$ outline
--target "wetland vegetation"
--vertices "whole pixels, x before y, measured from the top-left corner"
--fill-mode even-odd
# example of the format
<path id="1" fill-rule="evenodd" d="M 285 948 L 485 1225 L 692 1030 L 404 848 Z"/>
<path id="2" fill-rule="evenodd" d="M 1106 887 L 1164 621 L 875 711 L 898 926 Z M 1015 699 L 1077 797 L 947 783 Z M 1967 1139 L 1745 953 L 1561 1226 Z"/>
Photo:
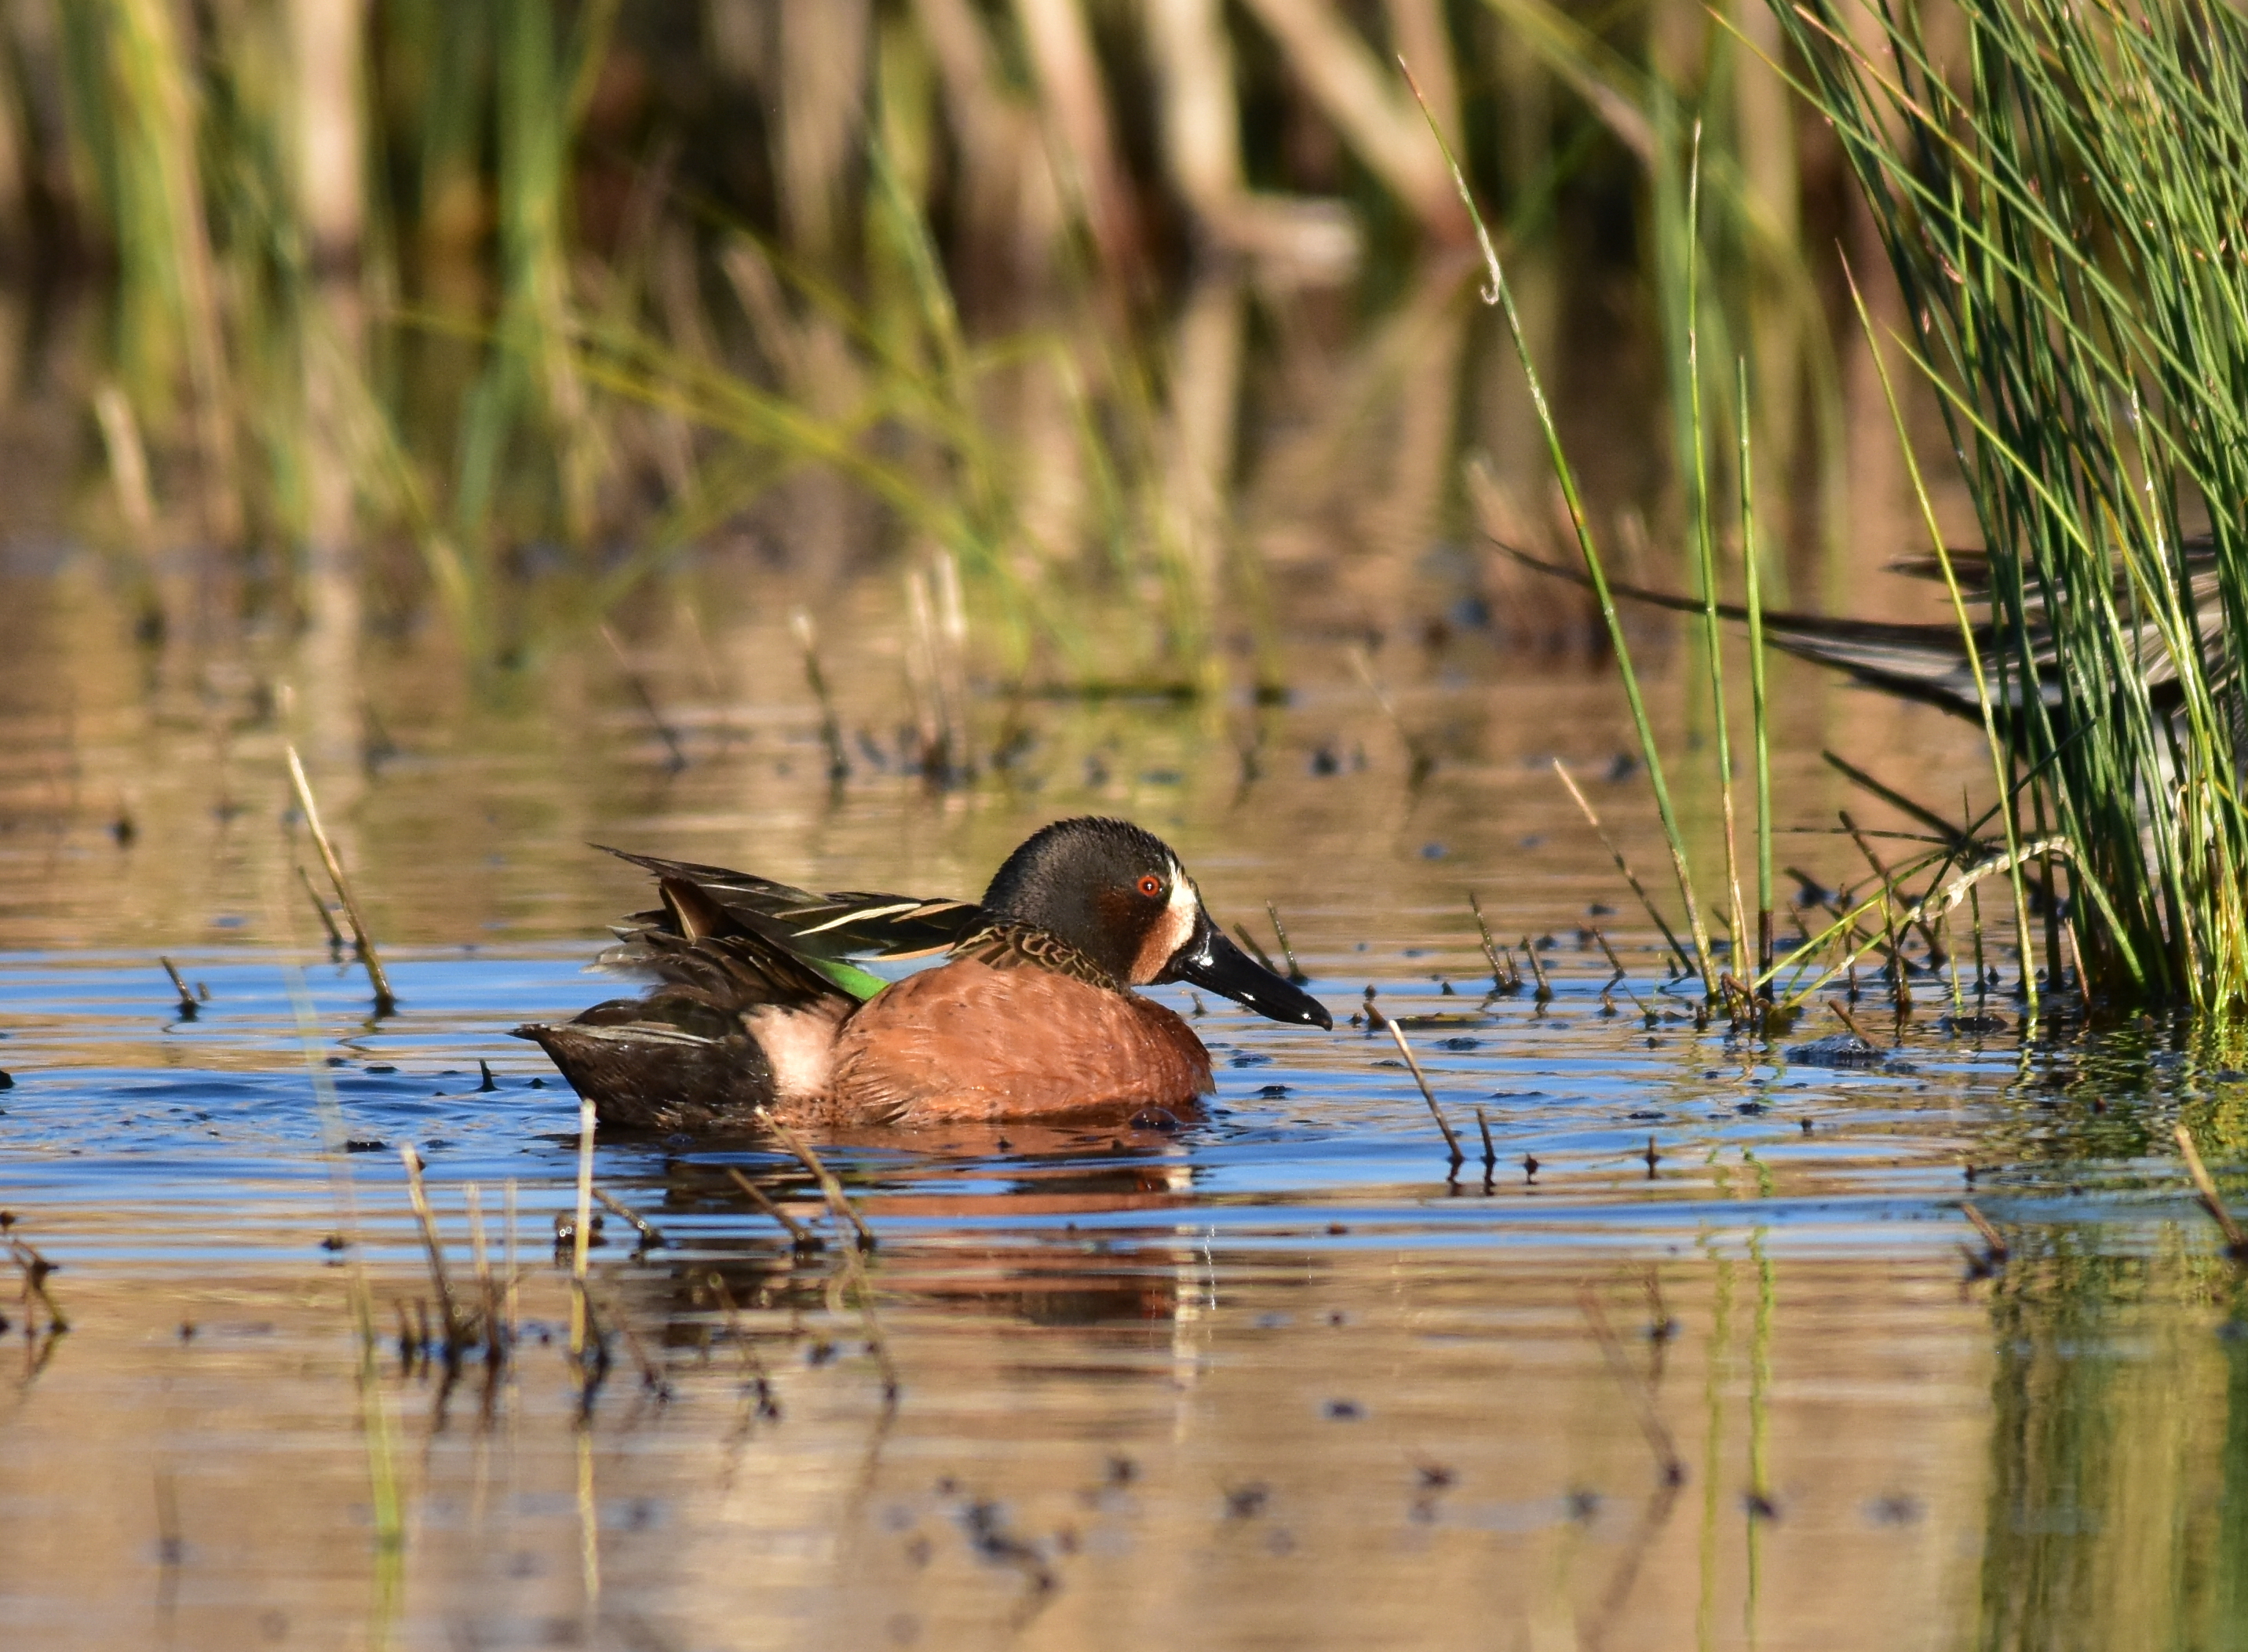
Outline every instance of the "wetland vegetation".
<path id="1" fill-rule="evenodd" d="M 2223 7 L 1555 5 L 1546 0 L 0 0 L 0 1595 L 10 1645 L 1354 1645 L 2226 1647 L 2242 1639 L 2248 1426 L 2236 1192 L 2248 1148 L 2238 792 L 2239 202 L 2248 36 Z M 842 888 L 967 897 L 1034 826 L 1092 812 L 1129 816 L 1178 847 L 1216 918 L 1334 1012 L 1328 1035 L 1162 988 L 1217 1058 L 1212 1110 L 1181 1129 L 1035 1126 L 730 1139 L 596 1134 L 557 1073 L 506 1031 L 607 995 L 583 969 L 645 885 L 593 842 Z"/>

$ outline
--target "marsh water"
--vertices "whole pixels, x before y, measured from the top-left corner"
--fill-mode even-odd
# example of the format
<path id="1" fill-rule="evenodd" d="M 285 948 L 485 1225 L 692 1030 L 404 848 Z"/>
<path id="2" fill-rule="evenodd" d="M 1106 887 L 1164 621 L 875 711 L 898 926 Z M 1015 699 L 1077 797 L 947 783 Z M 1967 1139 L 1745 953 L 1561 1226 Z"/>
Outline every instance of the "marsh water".
<path id="1" fill-rule="evenodd" d="M 408 641 L 368 648 L 342 694 L 285 651 L 230 669 L 133 640 L 84 558 L 20 554 L 5 583 L 0 822 L 0 1197 L 70 1328 L 7 1286 L 0 1354 L 0 1639 L 73 1647 L 2218 1647 L 2248 1636 L 2248 1373 L 2228 1265 L 2166 1147 L 2172 1118 L 2193 1118 L 2224 1175 L 2248 1080 L 2162 1021 L 2086 1035 L 1927 980 L 1901 1023 L 1868 984 L 1859 1013 L 1897 1047 L 1873 1066 L 1823 1063 L 1839 1024 L 1822 1011 L 1769 1044 L 1696 1027 L 1648 924 L 1549 771 L 1566 761 L 1640 868 L 1662 864 L 1608 667 L 1436 636 L 1381 653 L 1395 723 L 1340 662 L 1278 706 L 1029 700 L 1007 710 L 1007 762 L 950 791 L 894 771 L 895 659 L 839 657 L 854 773 L 833 789 L 779 604 L 695 628 L 660 624 L 637 658 L 678 757 L 605 648 L 551 659 L 535 701 L 465 696 Z M 1086 810 L 1130 815 L 1178 847 L 1215 911 L 1274 944 L 1269 900 L 1338 1028 L 1285 1028 L 1166 989 L 1217 1052 L 1215 1105 L 1182 1130 L 867 1134 L 818 1143 L 879 1239 L 860 1265 L 797 1162 L 757 1141 L 600 1141 L 594 1180 L 661 1237 L 607 1220 L 589 1287 L 612 1364 L 589 1400 L 565 1355 L 569 1272 L 553 1248 L 578 1169 L 574 1099 L 513 1026 L 614 992 L 585 966 L 643 885 L 594 842 L 747 867 L 808 886 L 970 894 L 1033 826 Z M 1970 730 L 1782 668 L 1783 859 L 1832 885 L 1861 876 L 1833 810 L 1897 826 L 1814 757 L 1837 744 L 1909 793 L 1950 798 L 1985 770 Z M 516 1358 L 497 1372 L 414 1358 L 433 1292 L 397 1150 L 413 1147 L 456 1278 L 516 1269 Z M 322 936 L 279 763 L 284 738 L 301 739 L 400 998 L 375 1019 L 364 974 Z M 1470 1158 L 1456 1176 L 1393 1045 L 1349 1019 L 1370 990 L 1409 1034 Z M 1537 947 L 1553 994 L 1492 997 L 1468 891 L 1506 943 Z M 1690 748 L 1689 659 L 1650 658 L 1667 739 Z M 827 1242 L 800 1253 L 726 1173 L 737 1169 Z M 1706 847 L 1717 800 L 1687 779 L 1681 803 Z M 1961 1198 L 1997 1224 L 2009 1253 L 1993 1272 Z M 1612 995 L 1596 927 L 1631 972 Z M 1415 786 L 1400 728 L 1436 756 Z M 358 1300 L 381 1341 L 365 1368 Z"/>

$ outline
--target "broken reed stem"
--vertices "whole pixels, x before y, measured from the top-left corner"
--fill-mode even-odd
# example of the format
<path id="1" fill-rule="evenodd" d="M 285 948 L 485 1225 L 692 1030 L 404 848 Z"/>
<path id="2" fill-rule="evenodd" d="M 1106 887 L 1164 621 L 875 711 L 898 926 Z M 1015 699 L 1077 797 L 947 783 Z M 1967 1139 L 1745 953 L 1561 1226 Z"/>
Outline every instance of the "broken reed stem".
<path id="1" fill-rule="evenodd" d="M 192 1020 L 195 1018 L 198 1009 L 197 1004 L 187 984 L 169 957 L 160 956 L 159 963 L 164 970 L 178 994 L 178 1006 L 182 1019 Z"/>
<path id="2" fill-rule="evenodd" d="M 1683 969 L 1689 973 L 1698 973 L 1698 966 L 1660 913 L 1645 888 L 1613 840 L 1609 838 L 1593 810 L 1559 758 L 1554 758 L 1551 765 L 1613 859 L 1614 864 L 1662 935 Z"/>
<path id="3" fill-rule="evenodd" d="M 1494 987 L 1498 991 L 1506 991 L 1509 985 L 1509 972 L 1502 967 L 1495 938 L 1481 909 L 1477 893 L 1470 888 L 1467 895 L 1479 931 L 1482 948 L 1491 970 Z"/>
<path id="4" fill-rule="evenodd" d="M 394 1013 L 397 1003 L 335 849 L 324 829 L 306 774 L 294 746 L 285 747 L 287 762 L 296 795 L 308 829 L 346 913 L 356 950 L 368 975 L 374 994 L 374 1011 L 379 1018 Z"/>
<path id="5" fill-rule="evenodd" d="M 1526 934 L 1522 939 L 1521 944 L 1537 984 L 1533 998 L 1539 1003 L 1550 1002 L 1553 994 L 1536 949 Z"/>
<path id="6" fill-rule="evenodd" d="M 642 675 L 632 666 L 619 639 L 606 622 L 599 627 L 600 633 L 612 651 L 627 682 L 646 713 L 653 728 L 668 750 L 668 768 L 675 774 L 689 767 L 689 760 L 679 737 L 661 713 Z"/>
<path id="7" fill-rule="evenodd" d="M 1685 1484 L 1688 1472 L 1669 1430 L 1660 1416 L 1647 1385 L 1631 1364 L 1595 1293 L 1587 1286 L 1579 1292 L 1579 1302 L 1613 1376 L 1632 1399 L 1639 1424 L 1656 1459 L 1663 1484 L 1673 1487 Z"/>
<path id="8" fill-rule="evenodd" d="M 596 1187 L 592 1189 L 593 1196 L 606 1208 L 628 1224 L 641 1236 L 645 1248 L 657 1249 L 668 1248 L 668 1242 L 662 1233 L 654 1224 L 605 1190 Z"/>
<path id="9" fill-rule="evenodd" d="M 845 750 L 840 721 L 817 652 L 817 630 L 808 611 L 799 608 L 792 613 L 790 628 L 798 645 L 807 682 L 819 709 L 821 719 L 820 736 L 828 757 L 828 778 L 832 784 L 840 784 L 850 776 L 851 770 Z"/>
<path id="10" fill-rule="evenodd" d="M 1960 1206 L 1961 1212 L 1976 1229 L 1983 1238 L 1992 1263 L 2003 1263 L 2010 1255 L 2010 1248 L 1994 1225 L 1972 1203 L 1963 1201 Z"/>
<path id="11" fill-rule="evenodd" d="M 1484 1152 L 1483 1163 L 1487 1180 L 1495 1171 L 1496 1159 L 1495 1148 L 1485 1110 L 1478 1105 L 1475 1110 Z"/>
<path id="12" fill-rule="evenodd" d="M 725 1172 L 760 1210 L 780 1224 L 788 1234 L 796 1251 L 812 1251 L 824 1248 L 824 1241 L 795 1219 L 752 1182 L 737 1168 L 728 1166 Z"/>
<path id="13" fill-rule="evenodd" d="M 1292 943 L 1273 902 L 1267 901 L 1265 906 L 1269 918 L 1275 930 L 1277 939 L 1287 964 L 1286 978 L 1295 984 L 1304 984 L 1310 979 L 1300 967 L 1292 949 Z"/>
<path id="14" fill-rule="evenodd" d="M 1843 1003 L 1839 1000 L 1828 999 L 1826 1005 L 1843 1023 L 1848 1031 L 1871 1051 L 1878 1052 L 1881 1046 L 1870 1037 Z"/>
<path id="15" fill-rule="evenodd" d="M 2005 1240 L 1990 1221 L 1990 1217 L 1977 1210 L 1971 1200 L 1960 1200 L 1960 1215 L 1974 1224 L 1974 1230 L 1983 1236 L 1983 1248 L 1987 1264 L 1986 1273 L 2005 1266 L 2008 1253 Z M 1975 1263 L 1974 1252 L 1967 1252 L 1967 1262 Z"/>
<path id="16" fill-rule="evenodd" d="M 339 952 L 346 943 L 326 901 L 321 899 L 307 872 L 300 863 L 295 867 L 297 874 L 321 922 L 332 952 Z"/>
<path id="17" fill-rule="evenodd" d="M 1654 1012 L 1628 984 L 1627 970 L 1603 932 L 1595 927 L 1591 932 L 1596 943 L 1612 967 L 1614 974 L 1607 985 L 1609 991 L 1620 985 L 1644 1018 L 1651 1025 L 1655 1018 Z"/>
<path id="18" fill-rule="evenodd" d="M 2248 1237 L 2222 1202 L 2217 1189 L 2199 1154 L 2191 1134 L 2183 1122 L 2175 1125 L 2175 1135 L 2200 1201 L 2224 1235 L 2229 1256 L 2237 1261 L 2248 1261 Z"/>
<path id="19" fill-rule="evenodd" d="M 1282 972 L 1245 926 L 1237 922 L 1233 927 L 1234 935 L 1259 964 L 1275 976 Z"/>
<path id="20" fill-rule="evenodd" d="M 402 1144 L 398 1151 L 407 1174 L 410 1202 L 422 1236 L 432 1280 L 443 1321 L 445 1357 L 449 1364 L 456 1362 L 468 1339 L 449 1280 L 442 1244 L 427 1197 L 422 1178 L 422 1163 L 417 1150 L 410 1144 Z"/>
<path id="21" fill-rule="evenodd" d="M 859 1249 L 871 1250 L 876 1247 L 876 1236 L 854 1208 L 839 1181 L 804 1140 L 771 1114 L 769 1109 L 757 1108 L 755 1115 L 813 1176 L 833 1214 L 855 1230 Z"/>
<path id="22" fill-rule="evenodd" d="M 1420 1091 L 1438 1128 L 1447 1145 L 1453 1171 L 1464 1161 L 1464 1156 L 1454 1131 L 1446 1121 L 1426 1079 L 1401 1029 L 1394 1018 L 1384 1017 L 1384 1023 Z"/>
<path id="23" fill-rule="evenodd" d="M 580 1131 L 572 1266 L 572 1286 L 569 1351 L 572 1361 L 583 1376 L 589 1368 L 586 1356 L 589 1306 L 586 1290 L 592 1210 L 592 1193 L 596 1115 L 593 1100 L 581 1096 L 579 1113 Z"/>

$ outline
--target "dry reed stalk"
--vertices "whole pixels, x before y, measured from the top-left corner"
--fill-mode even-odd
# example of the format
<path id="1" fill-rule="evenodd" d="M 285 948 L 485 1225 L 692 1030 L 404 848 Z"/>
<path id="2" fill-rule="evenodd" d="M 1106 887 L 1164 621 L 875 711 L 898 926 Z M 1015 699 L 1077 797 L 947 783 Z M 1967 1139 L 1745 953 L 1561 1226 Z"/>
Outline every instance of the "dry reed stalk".
<path id="1" fill-rule="evenodd" d="M 311 786 L 293 744 L 284 749 L 295 793 L 316 847 L 346 912 L 355 948 L 368 975 L 375 997 L 374 1012 L 379 1018 L 394 1013 L 397 1003 L 336 851 L 323 827 Z"/>
<path id="2" fill-rule="evenodd" d="M 1273 902 L 1267 901 L 1264 905 L 1277 938 L 1287 963 L 1286 978 L 1295 984 L 1305 984 L 1309 978 L 1300 967 L 1292 949 L 1292 943 Z"/>
<path id="3" fill-rule="evenodd" d="M 1232 926 L 1233 933 L 1247 951 L 1267 970 L 1277 975 L 1281 973 L 1277 965 L 1244 924 L 1237 923 Z"/>
<path id="4" fill-rule="evenodd" d="M 168 956 L 160 956 L 159 962 L 169 978 L 178 995 L 178 1008 L 182 1020 L 192 1020 L 196 1018 L 198 1007 L 195 998 L 173 962 Z"/>
<path id="5" fill-rule="evenodd" d="M 297 874 L 321 922 L 332 953 L 340 953 L 345 939 L 326 904 L 321 898 L 305 869 L 299 864 L 295 867 Z"/>
<path id="6" fill-rule="evenodd" d="M 2224 1233 L 2228 1253 L 2235 1261 L 2248 1261 L 2248 1237 L 2222 1201 L 2217 1189 L 2199 1154 L 2190 1129 L 2181 1121 L 2174 1127 L 2174 1133 L 2188 1170 L 2202 1204 Z"/>
<path id="7" fill-rule="evenodd" d="M 668 1248 L 668 1242 L 662 1233 L 653 1224 L 610 1194 L 596 1186 L 593 1189 L 593 1196 L 607 1209 L 621 1218 L 639 1234 L 645 1248 L 655 1249 Z"/>
<path id="8" fill-rule="evenodd" d="M 1540 1004 L 1548 1002 L 1553 997 L 1553 993 L 1535 946 L 1526 934 L 1520 942 L 1536 984 L 1535 1000 Z"/>
<path id="9" fill-rule="evenodd" d="M 1994 1224 L 1970 1202 L 1962 1202 L 1960 1208 L 1962 1213 L 1976 1229 L 1984 1242 L 1990 1261 L 1993 1265 L 2003 1264 L 2010 1254 L 2010 1248 Z"/>
<path id="10" fill-rule="evenodd" d="M 1647 890 L 1613 840 L 1609 838 L 1593 810 L 1559 757 L 1551 765 L 1609 854 L 1618 869 L 1687 973 L 1694 973 L 1697 966 L 1656 908 Z"/>
<path id="11" fill-rule="evenodd" d="M 450 1283 L 442 1244 L 423 1185 L 422 1157 L 411 1144 L 401 1144 L 399 1153 L 407 1174 L 410 1203 L 420 1228 L 443 1324 L 445 1357 L 449 1367 L 456 1365 L 469 1338 Z"/>
<path id="12" fill-rule="evenodd" d="M 93 405 L 119 510 L 136 547 L 146 556 L 152 549 L 156 516 L 145 443 L 129 400 L 115 381 L 104 381 L 94 393 Z"/>
<path id="13" fill-rule="evenodd" d="M 1580 1289 L 1579 1303 L 1613 1376 L 1632 1401 L 1637 1421 L 1656 1459 L 1663 1484 L 1671 1488 L 1684 1484 L 1688 1472 L 1671 1434 L 1656 1410 L 1653 1395 L 1629 1361 L 1599 1300 L 1588 1286 Z"/>
<path id="14" fill-rule="evenodd" d="M 858 1249 L 873 1250 L 877 1244 L 875 1235 L 853 1206 L 839 1181 L 809 1146 L 798 1134 L 779 1121 L 768 1108 L 756 1108 L 755 1116 L 812 1173 L 833 1213 L 856 1230 Z"/>
<path id="15" fill-rule="evenodd" d="M 788 1233 L 794 1249 L 803 1251 L 816 1251 L 824 1248 L 824 1241 L 795 1219 L 752 1182 L 737 1168 L 728 1166 L 725 1172 L 760 1211 L 772 1218 Z"/>
<path id="16" fill-rule="evenodd" d="M 1830 999 L 1826 1001 L 1827 1007 L 1842 1021 L 1847 1030 L 1870 1051 L 1878 1052 L 1881 1046 L 1869 1036 L 1841 1001 Z"/>
<path id="17" fill-rule="evenodd" d="M 1653 1025 L 1658 1018 L 1653 1010 L 1644 1003 L 1628 984 L 1628 972 L 1603 932 L 1595 927 L 1591 932 L 1596 943 L 1614 972 L 1605 990 L 1611 991 L 1620 984 L 1648 1025 Z"/>
<path id="18" fill-rule="evenodd" d="M 1477 893 L 1470 889 L 1467 895 L 1478 929 L 1482 949 L 1491 967 L 1495 991 L 1504 992 L 1518 984 L 1518 975 L 1502 964 L 1495 939 L 1481 908 Z"/>
<path id="19" fill-rule="evenodd" d="M 1456 1173 L 1464 1156 L 1454 1131 L 1444 1118 L 1414 1053 L 1395 1019 L 1384 1017 L 1384 1024 L 1397 1047 L 1447 1145 L 1452 1170 Z"/>

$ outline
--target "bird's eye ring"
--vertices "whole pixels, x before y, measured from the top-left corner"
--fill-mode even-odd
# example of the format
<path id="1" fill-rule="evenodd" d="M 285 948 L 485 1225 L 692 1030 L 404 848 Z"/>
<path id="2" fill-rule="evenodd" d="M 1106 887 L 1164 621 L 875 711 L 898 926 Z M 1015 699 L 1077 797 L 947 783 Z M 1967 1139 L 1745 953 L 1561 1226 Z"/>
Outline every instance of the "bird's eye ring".
<path id="1" fill-rule="evenodd" d="M 1138 892 L 1147 898 L 1153 899 L 1160 897 L 1163 892 L 1163 884 L 1162 879 L 1153 874 L 1142 876 L 1137 882 Z"/>

